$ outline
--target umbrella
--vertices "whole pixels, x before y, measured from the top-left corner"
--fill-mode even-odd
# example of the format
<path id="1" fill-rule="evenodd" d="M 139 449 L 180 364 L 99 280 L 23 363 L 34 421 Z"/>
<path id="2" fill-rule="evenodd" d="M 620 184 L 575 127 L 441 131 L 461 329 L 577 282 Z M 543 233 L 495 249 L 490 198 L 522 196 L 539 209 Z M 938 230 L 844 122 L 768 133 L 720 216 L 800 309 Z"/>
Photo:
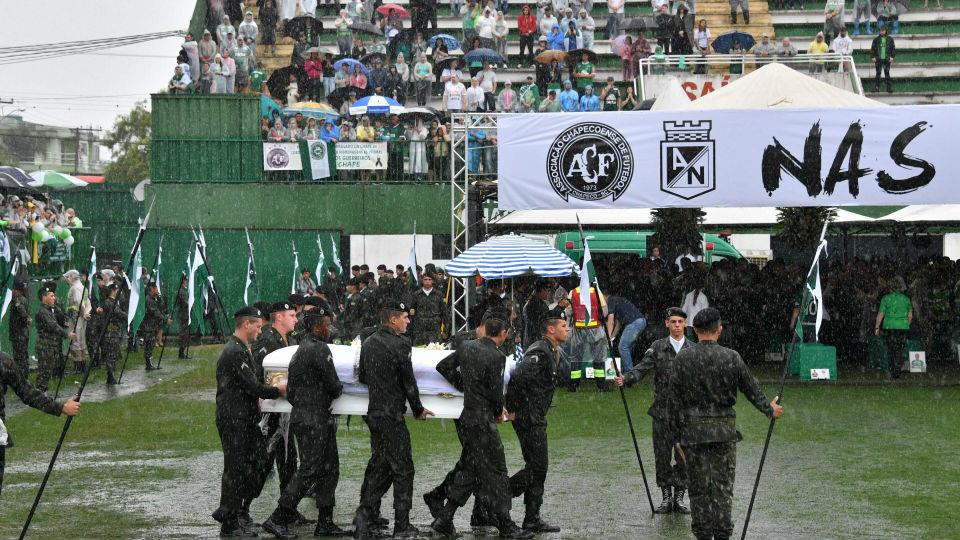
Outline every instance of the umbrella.
<path id="1" fill-rule="evenodd" d="M 736 31 L 731 31 L 718 36 L 711 45 L 715 52 L 723 54 L 728 54 L 732 47 L 734 40 L 738 40 L 743 50 L 746 51 L 753 47 L 756 42 L 753 36 L 747 33 Z"/>
<path id="2" fill-rule="evenodd" d="M 535 61 L 542 64 L 550 64 L 553 60 L 557 60 L 559 62 L 563 62 L 566 60 L 567 54 L 566 52 L 557 50 L 545 50 L 536 56 Z"/>
<path id="3" fill-rule="evenodd" d="M 303 68 L 295 65 L 291 65 L 273 71 L 266 83 L 271 96 L 286 97 L 286 89 L 289 83 L 289 75 L 294 74 L 298 81 L 307 81 L 307 74 Z"/>
<path id="4" fill-rule="evenodd" d="M 436 63 L 437 68 L 442 70 L 443 69 L 448 69 L 453 60 L 461 61 L 463 59 L 459 56 L 449 56 L 441 60 Z M 462 62 L 458 65 L 462 67 Z"/>
<path id="5" fill-rule="evenodd" d="M 469 51 L 463 58 L 464 62 L 468 63 L 477 62 L 502 63 L 505 62 L 504 58 L 494 50 L 486 48 L 479 48 Z"/>
<path id="6" fill-rule="evenodd" d="M 472 277 L 478 274 L 485 279 L 499 279 L 519 276 L 530 273 L 544 277 L 563 277 L 580 273 L 579 267 L 572 259 L 545 243 L 528 238 L 511 234 L 503 236 L 497 236 L 473 246 L 448 263 L 446 269 L 448 275 L 456 277 Z"/>
<path id="7" fill-rule="evenodd" d="M 574 62 L 579 62 L 583 54 L 587 54 L 588 58 L 591 63 L 596 63 L 598 59 L 597 55 L 594 51 L 584 48 L 567 51 L 567 56 Z"/>
<path id="8" fill-rule="evenodd" d="M 356 32 L 360 32 L 378 35 L 383 35 L 382 30 L 377 26 L 371 23 L 364 21 L 355 21 L 350 27 L 351 31 Z"/>
<path id="9" fill-rule="evenodd" d="M 431 121 L 438 118 L 437 111 L 429 109 L 425 107 L 414 107 L 412 108 L 406 108 L 406 110 L 399 115 L 402 117 L 413 117 L 420 118 L 426 121 Z"/>
<path id="10" fill-rule="evenodd" d="M 319 56 L 323 55 L 319 47 L 311 47 L 303 52 L 301 55 L 303 59 L 309 59 L 310 55 L 311 54 L 315 53 Z"/>
<path id="11" fill-rule="evenodd" d="M 410 15 L 408 11 L 404 8 L 394 3 L 388 3 L 384 4 L 377 8 L 377 12 L 385 16 L 390 16 L 392 11 L 396 15 L 402 18 L 408 18 Z"/>
<path id="12" fill-rule="evenodd" d="M 38 171 L 30 173 L 30 177 L 34 179 L 28 185 L 39 189 L 58 190 L 64 190 L 87 186 L 89 183 L 77 177 L 54 171 L 46 170 L 44 171 Z"/>
<path id="13" fill-rule="evenodd" d="M 25 195 L 43 199 L 46 199 L 38 190 L 29 184 L 35 180 L 20 168 L 8 166 L 0 166 L 0 194 L 7 196 L 11 194 L 21 196 Z"/>
<path id="14" fill-rule="evenodd" d="M 448 34 L 437 34 L 429 39 L 427 42 L 431 48 L 436 48 L 436 40 L 442 40 L 447 47 L 448 51 L 452 51 L 460 48 L 460 42 L 454 37 Z"/>
<path id="15" fill-rule="evenodd" d="M 365 74 L 369 74 L 369 69 L 361 62 L 355 59 L 351 58 L 344 58 L 339 60 L 334 63 L 334 67 L 335 71 L 339 72 L 344 64 L 348 65 L 348 71 L 351 75 L 353 73 L 355 65 L 360 65 L 361 71 Z"/>
<path id="16" fill-rule="evenodd" d="M 617 55 L 619 55 L 624 45 L 624 43 L 628 35 L 624 34 L 617 37 L 611 41 L 610 46 L 611 52 Z"/>
<path id="17" fill-rule="evenodd" d="M 288 117 L 294 116 L 299 113 L 306 117 L 312 117 L 321 120 L 329 119 L 334 120 L 338 119 L 340 115 L 332 106 L 326 103 L 310 102 L 298 102 L 284 109 L 284 114 Z"/>
<path id="18" fill-rule="evenodd" d="M 398 102 L 390 98 L 379 95 L 372 95 L 357 100 L 349 109 L 350 115 L 360 115 L 367 114 L 371 115 L 394 114 L 398 114 L 404 112 L 404 107 Z"/>
<path id="19" fill-rule="evenodd" d="M 337 89 L 326 97 L 327 102 L 338 111 L 342 105 L 348 98 L 350 92 L 355 92 L 358 99 L 367 96 L 371 94 L 371 90 L 348 86 Z"/>
<path id="20" fill-rule="evenodd" d="M 391 57 L 395 57 L 398 52 L 404 52 L 407 60 L 410 60 L 410 46 L 415 36 L 416 30 L 411 28 L 401 30 L 390 39 L 387 45 L 387 54 Z M 398 48 L 402 45 L 406 45 L 402 49 L 398 51 Z"/>
<path id="21" fill-rule="evenodd" d="M 281 115 L 282 115 L 282 109 L 273 98 L 261 94 L 260 101 L 260 113 L 261 117 L 265 117 L 272 120 L 274 111 Z"/>
<path id="22" fill-rule="evenodd" d="M 378 52 L 374 52 L 363 56 L 360 60 L 361 63 L 369 68 L 370 64 L 371 66 L 378 58 L 382 63 L 386 63 L 386 54 Z"/>
<path id="23" fill-rule="evenodd" d="M 299 16 L 287 21 L 284 26 L 284 31 L 285 35 L 295 38 L 300 35 L 306 35 L 308 43 L 315 43 L 317 37 L 323 32 L 323 24 L 321 20 L 308 16 Z"/>
<path id="24" fill-rule="evenodd" d="M 658 27 L 653 16 L 642 16 L 633 18 L 626 21 L 625 25 L 621 27 L 624 30 L 634 30 L 645 31 L 649 29 L 654 29 Z"/>

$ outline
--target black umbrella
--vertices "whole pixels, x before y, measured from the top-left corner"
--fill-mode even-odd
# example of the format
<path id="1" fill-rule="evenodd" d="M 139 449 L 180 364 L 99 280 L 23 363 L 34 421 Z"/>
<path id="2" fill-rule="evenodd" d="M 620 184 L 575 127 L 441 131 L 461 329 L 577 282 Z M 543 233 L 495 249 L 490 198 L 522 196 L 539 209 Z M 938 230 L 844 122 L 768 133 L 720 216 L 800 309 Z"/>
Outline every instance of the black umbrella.
<path id="1" fill-rule="evenodd" d="M 319 36 L 323 30 L 323 25 L 322 21 L 313 17 L 305 16 L 301 16 L 288 20 L 284 26 L 284 31 L 285 35 L 295 38 L 301 35 L 305 35 L 307 43 L 316 44 Z"/>
<path id="2" fill-rule="evenodd" d="M 387 56 L 383 53 L 377 52 L 373 52 L 375 53 L 370 53 L 360 58 L 360 62 L 369 68 L 373 65 L 374 61 L 378 59 L 380 60 L 382 64 L 385 64 Z"/>
<path id="3" fill-rule="evenodd" d="M 461 56 L 450 56 L 444 59 L 437 62 L 436 65 L 437 69 L 449 69 L 450 63 L 454 60 L 461 61 L 458 67 L 463 67 L 462 60 Z"/>
<path id="4" fill-rule="evenodd" d="M 289 78 L 290 74 L 294 74 L 297 78 L 298 83 L 303 84 L 307 79 L 306 71 L 302 67 L 291 65 L 273 71 L 266 83 L 271 95 L 272 96 L 282 101 L 286 98 L 287 87 L 289 84 Z"/>
<path id="5" fill-rule="evenodd" d="M 654 16 L 643 16 L 637 17 L 628 20 L 623 27 L 624 30 L 633 30 L 644 31 L 657 28 L 656 22 Z"/>
<path id="6" fill-rule="evenodd" d="M 382 36 L 383 34 L 382 30 L 377 26 L 371 23 L 364 21 L 355 21 L 349 28 L 354 32 L 359 32 L 373 34 Z"/>
<path id="7" fill-rule="evenodd" d="M 404 112 L 400 113 L 400 118 L 419 118 L 425 122 L 429 122 L 438 118 L 438 114 L 436 110 L 425 107 L 414 107 L 410 108 L 406 108 Z"/>
<path id="8" fill-rule="evenodd" d="M 0 166 L 0 194 L 7 196 L 11 195 L 24 196 L 30 196 L 35 198 L 46 199 L 44 195 L 34 187 L 28 185 L 33 179 L 24 171 L 16 167 L 6 166 Z"/>
<path id="9" fill-rule="evenodd" d="M 397 53 L 397 47 L 401 44 L 406 44 L 408 45 L 407 49 L 409 50 L 409 44 L 411 44 L 415 35 L 415 30 L 411 28 L 407 28 L 400 31 L 392 38 L 390 40 L 387 46 L 387 52 L 390 57 L 395 57 Z M 426 35 L 424 39 L 428 39 Z"/>
<path id="10" fill-rule="evenodd" d="M 326 97 L 327 102 L 339 112 L 339 110 L 342 105 L 348 98 L 350 92 L 355 92 L 357 99 L 370 95 L 373 92 L 369 89 L 364 89 L 348 86 L 346 87 L 339 88 Z"/>
<path id="11" fill-rule="evenodd" d="M 598 55 L 594 51 L 584 48 L 567 51 L 567 57 L 573 62 L 580 62 L 583 54 L 587 54 L 588 58 L 591 63 L 596 63 L 598 60 Z"/>

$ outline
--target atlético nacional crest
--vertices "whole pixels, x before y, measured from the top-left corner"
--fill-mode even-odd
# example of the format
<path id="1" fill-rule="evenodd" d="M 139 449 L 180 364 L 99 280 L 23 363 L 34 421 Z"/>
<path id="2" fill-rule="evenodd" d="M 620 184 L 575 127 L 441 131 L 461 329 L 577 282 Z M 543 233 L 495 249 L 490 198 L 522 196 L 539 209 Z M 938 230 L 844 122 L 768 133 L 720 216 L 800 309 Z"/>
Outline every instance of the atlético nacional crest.
<path id="1" fill-rule="evenodd" d="M 661 190 L 686 200 L 692 199 L 716 189 L 715 172 L 715 142 L 709 138 L 713 123 L 709 120 L 703 120 L 698 122 L 690 121 L 675 122 L 671 121 L 663 121 L 665 137 L 661 142 Z"/>
<path id="2" fill-rule="evenodd" d="M 612 197 L 615 202 L 624 193 L 631 182 L 634 170 L 634 160 L 630 145 L 623 135 L 610 126 L 594 122 L 576 124 L 562 131 L 552 143 L 547 156 L 547 176 L 554 191 L 567 202 L 570 197 L 586 201 L 596 201 Z"/>

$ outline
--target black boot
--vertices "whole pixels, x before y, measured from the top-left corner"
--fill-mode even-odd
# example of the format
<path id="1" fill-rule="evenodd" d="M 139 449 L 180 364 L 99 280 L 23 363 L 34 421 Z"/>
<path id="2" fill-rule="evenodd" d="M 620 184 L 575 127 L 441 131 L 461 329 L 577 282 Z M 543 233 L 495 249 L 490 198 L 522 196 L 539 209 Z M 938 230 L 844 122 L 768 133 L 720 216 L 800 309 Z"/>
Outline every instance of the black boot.
<path id="1" fill-rule="evenodd" d="M 314 536 L 345 536 L 351 533 L 336 525 L 332 519 L 333 513 L 333 507 L 320 507 L 318 515 L 317 524 L 314 531 Z"/>
<path id="2" fill-rule="evenodd" d="M 498 524 L 486 507 L 479 503 L 475 502 L 471 516 L 470 522 L 470 526 L 478 528 L 487 527 L 494 527 Z"/>
<path id="3" fill-rule="evenodd" d="M 665 487 L 661 487 L 662 495 L 662 501 L 659 507 L 655 508 L 655 513 L 660 514 L 667 514 L 673 512 L 673 499 L 671 489 L 668 485 Z"/>
<path id="4" fill-rule="evenodd" d="M 113 370 L 108 369 L 108 373 L 106 383 L 108 385 L 114 385 L 118 384 L 117 381 L 114 376 L 113 371 Z"/>
<path id="5" fill-rule="evenodd" d="M 456 502 L 448 501 L 437 513 L 436 517 L 430 527 L 435 533 L 451 538 L 456 537 L 456 530 L 453 521 L 453 517 L 457 508 Z"/>
<path id="6" fill-rule="evenodd" d="M 297 515 L 295 521 L 295 525 L 309 525 L 317 523 L 319 521 L 309 518 L 303 514 L 297 511 Z"/>
<path id="7" fill-rule="evenodd" d="M 240 512 L 238 516 L 238 520 L 241 526 L 249 530 L 254 530 L 261 527 L 261 524 L 253 521 L 250 515 L 250 511 L 249 509 L 251 501 L 245 501 L 243 507 Z"/>
<path id="8" fill-rule="evenodd" d="M 746 10 L 743 11 L 743 16 L 745 23 L 745 24 L 749 25 L 750 23 L 750 21 L 749 12 Z"/>
<path id="9" fill-rule="evenodd" d="M 298 537 L 298 535 L 290 530 L 286 524 L 275 522 L 272 516 L 262 523 L 262 527 L 265 532 L 272 534 L 275 538 L 286 539 L 293 539 Z"/>
<path id="10" fill-rule="evenodd" d="M 731 17 L 732 24 L 736 25 L 737 23 L 737 15 L 736 11 L 731 11 L 730 15 Z"/>
<path id="11" fill-rule="evenodd" d="M 561 528 L 544 522 L 538 514 L 531 517 L 528 512 L 528 514 L 523 521 L 522 528 L 533 533 L 547 533 L 560 532 Z"/>
<path id="12" fill-rule="evenodd" d="M 420 536 L 420 531 L 409 522 L 409 510 L 397 510 L 395 513 L 395 518 L 393 538 L 414 538 Z"/>
<path id="13" fill-rule="evenodd" d="M 234 521 L 225 523 L 222 524 L 220 530 L 219 537 L 224 538 L 258 538 L 258 534 L 243 527 L 235 519 Z"/>
<path id="14" fill-rule="evenodd" d="M 156 369 L 149 360 L 147 361 L 145 361 L 145 371 L 152 371 Z"/>
<path id="15" fill-rule="evenodd" d="M 504 515 L 499 518 L 498 531 L 499 529 L 499 537 L 503 538 L 518 539 L 523 540 L 532 538 L 536 535 L 534 533 L 518 526 L 509 517 L 509 515 Z"/>
<path id="16" fill-rule="evenodd" d="M 674 491 L 673 504 L 673 508 L 674 512 L 682 514 L 689 514 L 691 513 L 689 508 L 683 504 L 683 501 L 685 493 L 685 489 L 681 488 L 675 488 Z"/>
<path id="17" fill-rule="evenodd" d="M 432 517 L 436 519 L 440 517 L 440 514 L 443 509 L 445 497 L 440 493 L 438 489 L 434 489 L 433 491 L 428 492 L 423 495 L 423 499 L 429 510 Z"/>

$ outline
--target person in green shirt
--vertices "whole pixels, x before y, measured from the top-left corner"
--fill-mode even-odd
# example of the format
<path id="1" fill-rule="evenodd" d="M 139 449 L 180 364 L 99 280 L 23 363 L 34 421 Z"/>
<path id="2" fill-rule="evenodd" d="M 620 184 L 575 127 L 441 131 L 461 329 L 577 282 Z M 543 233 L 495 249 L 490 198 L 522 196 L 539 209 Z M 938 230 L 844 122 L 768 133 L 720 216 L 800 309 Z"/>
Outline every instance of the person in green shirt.
<path id="1" fill-rule="evenodd" d="M 542 101 L 539 107 L 539 112 L 560 112 L 560 104 L 557 98 L 556 91 L 551 89 L 549 90 L 547 98 Z"/>
<path id="2" fill-rule="evenodd" d="M 905 292 L 907 288 L 904 279 L 897 275 L 892 281 L 892 291 L 884 296 L 881 301 L 875 324 L 875 334 L 880 337 L 882 329 L 887 351 L 890 375 L 894 379 L 899 378 L 902 364 L 906 354 L 905 349 L 906 339 L 913 317 L 913 307 L 912 302 Z"/>
<path id="3" fill-rule="evenodd" d="M 574 77 L 576 78 L 578 91 L 580 91 L 586 87 L 593 85 L 594 77 L 594 66 L 589 60 L 589 56 L 587 53 L 583 53 L 581 57 L 581 62 L 578 63 L 575 69 Z"/>
<path id="4" fill-rule="evenodd" d="M 391 180 L 402 180 L 404 172 L 404 155 L 407 149 L 405 130 L 404 126 L 400 122 L 399 116 L 395 115 L 391 115 L 387 126 L 382 129 L 382 139 L 388 141 L 388 173 Z"/>
<path id="5" fill-rule="evenodd" d="M 616 111 L 620 110 L 621 103 L 620 102 L 621 94 L 620 89 L 615 86 L 613 77 L 609 76 L 607 79 L 607 84 L 602 90 L 600 96 L 603 111 Z"/>
<path id="6" fill-rule="evenodd" d="M 250 74 L 250 88 L 252 92 L 260 93 L 267 76 L 260 63 L 258 62 L 254 70 Z"/>

